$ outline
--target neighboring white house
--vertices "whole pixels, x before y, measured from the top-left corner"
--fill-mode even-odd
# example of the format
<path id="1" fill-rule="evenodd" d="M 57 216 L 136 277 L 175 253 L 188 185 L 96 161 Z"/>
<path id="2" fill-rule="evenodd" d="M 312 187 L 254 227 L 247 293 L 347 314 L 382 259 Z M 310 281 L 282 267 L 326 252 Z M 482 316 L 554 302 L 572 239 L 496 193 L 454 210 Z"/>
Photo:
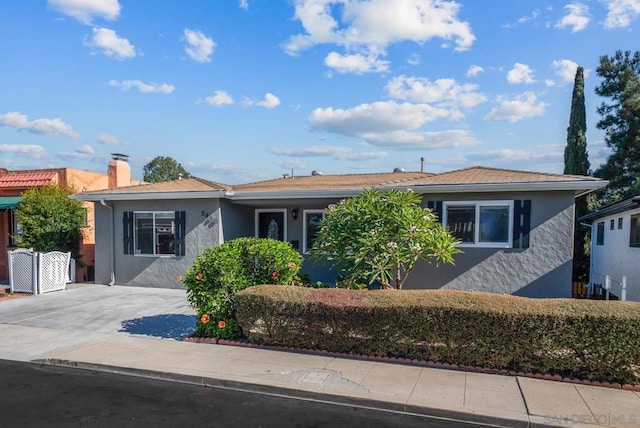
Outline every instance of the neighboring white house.
<path id="1" fill-rule="evenodd" d="M 590 223 L 592 228 L 591 243 L 590 287 L 606 286 L 606 276 L 610 278 L 610 287 L 609 292 L 619 298 L 627 300 L 640 301 L 640 196 L 635 196 L 617 202 L 604 207 L 579 219 L 580 221 Z M 623 292 L 623 277 L 626 278 L 626 288 Z"/>

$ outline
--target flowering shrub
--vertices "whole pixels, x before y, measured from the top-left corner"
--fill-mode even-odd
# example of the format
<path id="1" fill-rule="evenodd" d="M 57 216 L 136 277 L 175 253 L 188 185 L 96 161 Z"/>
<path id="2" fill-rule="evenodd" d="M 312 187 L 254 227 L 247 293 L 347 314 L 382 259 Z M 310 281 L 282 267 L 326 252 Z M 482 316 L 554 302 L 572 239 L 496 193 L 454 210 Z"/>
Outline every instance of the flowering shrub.
<path id="1" fill-rule="evenodd" d="M 339 274 L 338 287 L 361 288 L 369 286 L 377 282 L 382 288 L 401 289 L 415 263 L 420 259 L 430 262 L 454 264 L 453 255 L 462 252 L 455 247 L 458 241 L 437 220 L 432 210 L 421 208 L 422 196 L 409 191 L 400 191 L 392 190 L 384 192 L 370 188 L 357 196 L 329 206 L 310 252 L 314 259 L 321 262 L 334 264 Z"/>
<path id="2" fill-rule="evenodd" d="M 229 339 L 238 337 L 241 332 L 236 319 L 236 293 L 241 290 L 250 286 L 260 284 L 292 284 L 298 273 L 302 260 L 301 255 L 288 243 L 270 239 L 252 238 L 239 238 L 226 242 L 219 246 L 207 249 L 197 257 L 185 276 L 177 278 L 185 284 L 188 300 L 197 313 L 195 335 L 202 337 L 212 337 Z"/>

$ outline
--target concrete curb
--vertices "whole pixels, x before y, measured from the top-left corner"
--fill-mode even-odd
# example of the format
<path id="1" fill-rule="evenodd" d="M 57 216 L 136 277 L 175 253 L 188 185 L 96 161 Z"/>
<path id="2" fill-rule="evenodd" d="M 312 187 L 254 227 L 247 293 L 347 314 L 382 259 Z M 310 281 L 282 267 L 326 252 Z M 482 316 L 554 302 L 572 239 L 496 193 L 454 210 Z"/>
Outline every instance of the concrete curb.
<path id="1" fill-rule="evenodd" d="M 64 367 L 123 375 L 135 376 L 164 381 L 176 382 L 206 387 L 223 389 L 289 398 L 294 399 L 320 402 L 332 405 L 364 408 L 379 411 L 412 415 L 433 419 L 462 423 L 474 424 L 478 426 L 493 427 L 531 427 L 529 414 L 526 421 L 521 419 L 500 417 L 459 411 L 389 402 L 378 400 L 307 391 L 298 389 L 257 384 L 191 375 L 187 375 L 143 369 L 120 367 L 100 364 L 48 358 L 32 360 L 31 363 L 42 365 Z M 536 426 L 553 426 L 536 424 Z"/>

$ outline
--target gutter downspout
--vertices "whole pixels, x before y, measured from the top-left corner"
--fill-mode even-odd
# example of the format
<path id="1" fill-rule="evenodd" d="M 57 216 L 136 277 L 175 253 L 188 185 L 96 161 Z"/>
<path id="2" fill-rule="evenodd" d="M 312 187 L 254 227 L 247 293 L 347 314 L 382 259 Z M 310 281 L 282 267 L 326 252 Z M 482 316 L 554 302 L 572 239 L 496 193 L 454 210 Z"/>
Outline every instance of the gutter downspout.
<path id="1" fill-rule="evenodd" d="M 113 207 L 107 204 L 104 199 L 99 200 L 102 205 L 110 210 L 111 224 L 109 241 L 111 254 L 110 259 L 110 266 L 111 274 L 109 283 L 106 285 L 110 286 L 115 283 L 114 263 L 115 255 L 115 251 L 113 239 L 114 231 L 114 222 Z"/>

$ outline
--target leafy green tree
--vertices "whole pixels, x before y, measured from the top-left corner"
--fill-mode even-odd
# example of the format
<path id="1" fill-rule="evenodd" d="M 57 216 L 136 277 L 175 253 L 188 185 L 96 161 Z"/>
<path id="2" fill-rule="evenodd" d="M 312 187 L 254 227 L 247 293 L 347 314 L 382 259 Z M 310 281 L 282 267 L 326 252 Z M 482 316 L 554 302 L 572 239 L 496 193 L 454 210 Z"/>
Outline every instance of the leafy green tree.
<path id="1" fill-rule="evenodd" d="M 142 179 L 146 182 L 153 183 L 176 180 L 181 176 L 184 178 L 190 178 L 191 176 L 176 160 L 170 157 L 158 156 L 153 159 L 143 167 L 144 174 Z"/>
<path id="2" fill-rule="evenodd" d="M 604 164 L 595 171 L 595 175 L 610 181 L 602 196 L 605 203 L 640 192 L 640 127 L 640 52 L 633 53 L 617 51 L 613 57 L 602 56 L 596 72 L 603 80 L 595 89 L 596 94 L 610 100 L 602 103 L 597 110 L 602 117 L 597 124 L 598 128 L 605 131 L 605 141 L 607 145 L 613 152 Z"/>
<path id="3" fill-rule="evenodd" d="M 24 247 L 29 247 L 41 252 L 56 251 L 71 252 L 73 258 L 79 258 L 78 250 L 82 233 L 82 228 L 85 222 L 86 211 L 81 201 L 70 199 L 69 196 L 76 193 L 72 187 L 58 187 L 53 185 L 30 189 L 25 192 L 16 210 L 16 216 L 22 230 L 21 235 L 16 237 L 20 245 Z"/>
<path id="4" fill-rule="evenodd" d="M 455 247 L 456 239 L 438 222 L 434 213 L 421 207 L 422 196 L 409 191 L 401 191 L 393 190 L 384 192 L 374 189 L 369 189 L 355 197 L 330 205 L 311 250 L 312 258 L 316 261 L 330 263 L 337 269 L 339 277 L 339 287 L 357 287 L 363 283 L 371 285 L 377 282 L 385 289 L 402 289 L 406 279 L 418 260 L 453 263 L 453 255 L 462 252 Z"/>
<path id="5" fill-rule="evenodd" d="M 584 88 L 584 67 L 578 67 L 575 76 L 569 124 L 567 131 L 567 142 L 564 153 L 564 174 L 581 175 L 590 175 L 590 164 L 588 158 L 586 135 L 586 118 Z M 574 235 L 573 281 L 584 281 L 588 275 L 589 267 L 589 257 L 586 245 L 588 241 L 588 230 L 580 226 L 578 218 L 588 213 L 587 195 L 576 199 L 575 206 Z"/>

